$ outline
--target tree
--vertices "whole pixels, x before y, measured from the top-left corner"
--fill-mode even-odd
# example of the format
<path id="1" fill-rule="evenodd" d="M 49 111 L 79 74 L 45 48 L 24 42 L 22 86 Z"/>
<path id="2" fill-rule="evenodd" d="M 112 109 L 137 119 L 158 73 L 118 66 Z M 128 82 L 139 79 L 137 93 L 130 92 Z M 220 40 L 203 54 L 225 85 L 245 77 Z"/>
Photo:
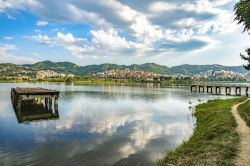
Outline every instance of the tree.
<path id="1" fill-rule="evenodd" d="M 237 23 L 239 24 L 243 24 L 244 26 L 244 31 L 246 31 L 250 30 L 250 0 L 239 0 L 241 1 L 237 3 L 234 8 L 236 18 L 234 19 L 239 22 Z"/>
<path id="2" fill-rule="evenodd" d="M 238 21 L 238 24 L 243 24 L 244 28 L 244 31 L 249 31 L 250 29 L 250 0 L 239 0 L 241 1 L 237 3 L 234 8 L 236 18 L 234 19 Z M 245 50 L 247 54 L 247 56 L 240 54 L 241 58 L 249 63 L 247 65 L 243 65 L 246 70 L 250 70 L 250 48 L 249 48 Z"/>
<path id="3" fill-rule="evenodd" d="M 250 48 L 246 49 L 245 51 L 247 54 L 247 56 L 246 56 L 242 54 L 240 54 L 240 55 L 242 59 L 247 61 L 249 63 L 247 65 L 243 65 L 245 69 L 250 70 Z"/>

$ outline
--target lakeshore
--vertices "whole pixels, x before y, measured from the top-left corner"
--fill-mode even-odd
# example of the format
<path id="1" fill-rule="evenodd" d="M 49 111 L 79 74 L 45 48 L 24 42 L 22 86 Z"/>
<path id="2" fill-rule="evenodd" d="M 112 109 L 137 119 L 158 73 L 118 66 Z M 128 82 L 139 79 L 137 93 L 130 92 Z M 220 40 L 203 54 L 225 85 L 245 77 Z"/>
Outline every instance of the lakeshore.
<path id="1" fill-rule="evenodd" d="M 135 103 L 140 106 L 141 110 L 149 110 L 145 112 L 138 112 L 140 116 L 150 114 L 154 117 L 159 117 L 156 112 L 151 110 L 157 110 L 161 112 L 160 118 L 162 123 L 156 125 L 155 128 L 161 129 L 149 138 L 149 142 L 142 146 L 146 146 L 157 143 L 159 138 L 161 141 L 160 146 L 148 149 L 152 152 L 142 153 L 139 152 L 135 155 L 143 155 L 133 162 L 132 155 L 127 159 L 122 159 L 119 163 L 124 161 L 128 162 L 132 162 L 140 163 L 145 157 L 154 156 L 155 150 L 165 152 L 177 148 L 175 151 L 171 151 L 165 158 L 157 163 L 159 165 L 165 165 L 168 163 L 175 165 L 177 161 L 181 165 L 197 165 L 207 163 L 211 163 L 215 165 L 230 165 L 238 152 L 239 144 L 239 136 L 236 131 L 234 119 L 229 111 L 231 106 L 246 99 L 244 98 L 236 98 L 224 100 L 219 100 L 215 98 L 232 98 L 232 96 L 219 96 L 203 93 L 192 93 L 189 86 L 168 86 L 166 87 L 162 84 L 152 84 L 152 87 L 145 84 L 106 84 L 103 86 L 97 83 L 83 84 L 76 84 L 46 82 L 38 82 L 34 83 L 0 83 L 2 88 L 6 87 L 26 86 L 47 88 L 60 90 L 62 93 L 62 98 L 59 102 L 59 112 L 63 110 L 67 110 L 75 106 L 71 101 L 78 100 L 82 102 L 81 106 L 76 106 L 83 109 L 76 109 L 87 114 L 96 110 L 96 106 L 102 115 L 109 119 L 105 114 L 116 113 L 116 111 L 112 111 L 113 106 L 105 104 L 115 101 L 118 102 L 115 109 L 127 116 L 132 116 L 128 120 L 136 123 L 149 133 L 151 132 L 151 127 L 143 125 L 141 121 L 133 118 L 133 116 L 122 111 L 123 103 Z M 166 121 L 171 122 L 173 119 L 170 115 L 177 111 L 182 114 L 185 121 L 181 126 L 177 125 L 174 130 L 178 130 L 178 136 L 174 139 L 170 137 L 168 131 L 164 137 L 159 137 L 159 132 L 164 131 L 167 126 L 163 127 Z M 188 102 L 192 100 L 192 105 L 195 106 L 201 102 L 206 102 L 207 98 L 209 101 L 196 107 L 195 117 L 191 116 L 193 111 L 187 110 L 187 116 L 184 110 L 188 109 Z M 59 117 L 64 119 L 54 119 L 54 123 L 60 125 L 69 119 L 61 112 Z M 154 162 L 151 161 L 143 162 L 144 165 L 151 165 L 164 156 L 158 156 Z M 176 140 L 180 139 L 180 142 L 165 144 L 163 140 Z M 182 126 L 191 125 L 188 134 L 183 138 L 180 133 L 186 133 L 188 129 Z M 111 123 L 113 127 L 117 120 L 107 122 L 101 118 L 101 124 Z M 97 133 L 106 131 L 96 124 L 95 128 Z M 131 122 L 125 122 L 125 124 L 118 124 L 116 129 L 127 126 Z M 157 123 L 152 118 L 142 117 L 145 122 L 145 118 L 149 120 L 151 124 Z M 167 107 L 170 109 L 161 109 L 159 105 L 162 105 L 161 100 L 164 101 L 165 108 Z M 90 103 L 97 100 L 98 104 L 92 107 Z M 116 119 L 120 119 L 120 114 L 111 117 Z M 176 101 L 173 103 L 179 103 L 171 106 L 171 100 Z M 121 149 L 118 144 L 114 149 Z M 118 130 L 114 134 L 122 134 Z M 171 94 L 169 99 L 164 97 L 170 95 L 167 93 Z M 135 109 L 133 107 L 129 107 L 130 111 Z M 141 128 L 137 132 L 142 133 Z M 90 157 L 89 163 L 93 162 Z M 99 103 L 102 99 L 104 103 Z M 106 106 L 109 111 L 105 111 Z M 76 122 L 75 126 L 81 122 Z M 141 151 L 145 148 L 141 146 Z M 64 161 L 69 161 L 62 157 Z M 165 111 L 168 112 L 165 117 Z M 54 160 L 58 162 L 57 157 Z M 90 112 L 86 111 L 91 108 Z M 55 144 L 54 148 L 58 148 Z M 180 104 L 183 107 L 179 108 Z M 175 117 L 176 121 L 179 118 Z M 42 122 L 45 124 L 49 122 Z M 71 136 L 76 139 L 74 135 Z M 83 157 L 86 155 L 79 155 Z M 193 110 L 194 107 L 189 109 Z M 190 125 L 190 119 L 192 119 Z M 196 124 L 194 121 L 196 118 Z M 141 100 L 144 102 L 139 102 Z"/>
<path id="2" fill-rule="evenodd" d="M 0 113 L 0 151 L 0 160 L 3 165 L 78 165 L 91 165 L 100 166 L 104 164 L 108 166 L 119 165 L 137 165 L 152 166 L 158 160 L 163 157 L 164 151 L 176 148 L 181 144 L 183 140 L 187 140 L 192 134 L 194 129 L 195 119 L 190 112 L 188 100 L 192 100 L 194 105 L 198 104 L 198 99 L 203 101 L 215 97 L 202 94 L 192 94 L 187 86 L 166 86 L 159 84 L 137 84 L 133 85 L 115 84 L 74 84 L 47 82 L 38 82 L 36 83 L 4 83 L 0 84 L 0 90 L 1 94 L 0 99 L 1 104 Z M 20 116 L 17 115 L 11 103 L 10 94 L 12 87 L 38 87 L 60 91 L 60 96 L 58 100 L 58 113 L 53 111 L 55 118 L 36 118 L 32 120 L 30 116 L 35 117 L 43 117 L 51 114 L 42 109 L 31 109 L 24 107 Z M 25 119 L 25 122 L 19 123 L 19 119 Z"/>
<path id="3" fill-rule="evenodd" d="M 54 162 L 64 162 L 69 163 L 73 161 L 73 165 L 77 165 L 81 162 L 98 165 L 101 161 L 110 162 L 118 164 L 130 165 L 133 163 L 141 164 L 150 166 L 165 156 L 157 154 L 169 151 L 168 156 L 158 162 L 159 166 L 168 164 L 179 165 L 200 165 L 205 163 L 217 165 L 232 165 L 240 144 L 239 137 L 236 131 L 235 122 L 229 110 L 231 106 L 246 99 L 244 98 L 236 98 L 224 100 L 219 100 L 215 98 L 232 98 L 232 96 L 219 96 L 203 93 L 192 93 L 189 86 L 165 86 L 162 84 L 139 84 L 105 84 L 105 86 L 98 84 L 75 84 L 47 82 L 37 82 L 35 83 L 1 83 L 0 90 L 3 94 L 1 101 L 5 103 L 8 98 L 5 94 L 6 88 L 24 86 L 49 88 L 50 89 L 61 90 L 62 96 L 59 100 L 59 104 L 58 119 L 53 119 L 54 121 L 33 122 L 24 129 L 29 130 L 36 127 L 36 134 L 43 135 L 50 147 L 40 143 L 35 143 L 35 146 L 40 146 L 48 150 L 58 151 L 53 159 L 43 156 L 42 164 L 46 164 Z M 61 139 L 65 141 L 66 145 L 70 144 L 64 134 L 70 132 L 71 141 L 76 142 L 84 147 L 80 151 L 84 150 L 85 144 L 78 142 L 83 139 L 96 148 L 96 150 L 90 150 L 92 156 L 76 151 L 77 155 L 70 159 L 65 158 L 64 154 L 59 153 L 59 149 L 55 146 L 54 141 L 47 140 L 55 130 L 63 136 Z M 123 144 L 128 144 L 140 150 L 126 153 L 129 157 L 120 156 L 116 149 L 124 149 Z M 106 155 L 106 161 L 103 155 L 97 155 L 94 151 L 102 151 L 112 148 L 112 153 Z M 93 142 L 87 140 L 90 136 L 94 139 L 100 139 L 105 142 L 98 146 Z M 0 113 L 7 112 L 11 114 L 10 108 L 3 103 L 3 109 Z M 117 152 L 118 161 L 112 159 L 113 152 Z M 83 136 L 78 136 L 78 126 L 85 129 L 79 133 Z M 114 138 L 123 143 L 113 145 Z M 44 128 L 38 124 L 46 124 L 50 126 Z M 195 115 L 191 114 L 197 104 Z M 84 162 L 82 159 L 88 156 L 90 158 Z M 0 134 L 5 143 L 13 140 L 5 140 Z M 144 143 L 134 145 L 135 141 Z M 191 108 L 188 101 L 192 101 L 192 106 Z M 5 133 L 4 125 L 0 125 L 3 129 Z M 30 161 L 32 163 L 35 158 L 31 158 Z M 41 128 L 44 133 L 39 133 Z M 205 102 L 209 102 L 199 105 L 201 102 Z M 109 133 L 108 139 L 105 133 Z M 35 155 L 40 152 L 34 151 Z M 3 158 L 4 164 L 7 159 Z M 70 112 L 70 117 L 66 116 Z M 24 139 L 29 136 L 24 135 Z M 153 157 L 153 161 L 148 159 Z M 15 126 L 19 128 L 23 126 Z M 6 130 L 10 130 L 7 126 Z M 15 161 L 19 161 L 18 157 Z M 140 139 L 136 137 L 138 135 Z"/>
<path id="4" fill-rule="evenodd" d="M 141 80 L 125 79 L 113 79 L 109 78 L 105 79 L 97 79 L 79 78 L 81 79 L 74 78 L 70 79 L 62 78 L 53 78 L 41 79 L 37 79 L 33 78 L 35 79 L 24 80 L 12 79 L 8 80 L 4 79 L 0 79 L 0 83 L 40 83 L 44 82 L 59 83 L 65 83 L 84 84 L 127 84 L 131 85 L 136 84 L 146 83 L 165 84 L 173 84 L 190 85 L 194 82 L 190 80 L 174 80 L 156 81 L 145 81 Z"/>
<path id="5" fill-rule="evenodd" d="M 0 166 L 69 166 L 214 166 L 250 166 L 250 37 L 250 0 L 220 0 L 152 1 L 112 0 L 106 1 L 68 0 L 60 1 L 32 0 L 26 1 L 0 0 L 1 25 L 0 48 Z"/>
<path id="6" fill-rule="evenodd" d="M 238 111 L 241 117 L 241 118 L 245 120 L 247 126 L 250 127 L 250 110 L 249 112 L 250 105 L 250 101 L 249 101 L 244 104 L 239 106 Z"/>
<path id="7" fill-rule="evenodd" d="M 208 103 L 201 104 L 196 107 L 195 115 L 197 119 L 196 129 L 195 127 L 194 133 L 191 138 L 176 149 L 168 153 L 164 158 L 156 163 L 156 166 L 160 166 L 173 165 L 178 166 L 201 165 L 240 165 L 245 166 L 249 162 L 247 158 L 249 153 L 247 148 L 248 144 L 249 134 L 246 139 L 245 131 L 241 131 L 242 125 L 244 126 L 244 122 L 241 118 L 237 118 L 237 108 L 241 116 L 247 123 L 249 126 L 249 121 L 248 117 L 249 111 L 249 107 L 250 101 L 245 98 L 233 98 L 235 99 L 217 100 L 213 100 L 206 102 Z M 243 102 L 238 108 L 237 104 Z M 250 129 L 248 128 L 246 132 L 250 132 Z"/>

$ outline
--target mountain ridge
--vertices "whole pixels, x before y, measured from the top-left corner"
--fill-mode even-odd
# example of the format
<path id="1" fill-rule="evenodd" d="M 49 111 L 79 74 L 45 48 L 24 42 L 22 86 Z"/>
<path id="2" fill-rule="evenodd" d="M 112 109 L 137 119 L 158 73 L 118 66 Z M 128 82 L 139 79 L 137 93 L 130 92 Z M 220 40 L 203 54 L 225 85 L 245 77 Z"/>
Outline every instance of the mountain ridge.
<path id="1" fill-rule="evenodd" d="M 2 63 L 0 64 L 0 68 L 3 68 L 9 65 L 10 66 L 14 68 L 21 67 L 29 68 L 33 70 L 33 71 L 44 70 L 52 70 L 56 72 L 68 74 L 83 75 L 91 74 L 101 72 L 107 71 L 115 69 L 134 69 L 161 74 L 187 74 L 191 75 L 198 74 L 202 72 L 205 72 L 209 70 L 222 70 L 231 71 L 239 73 L 247 73 L 247 69 L 246 71 L 243 66 L 225 66 L 217 64 L 207 65 L 194 65 L 186 64 L 170 67 L 164 65 L 160 65 L 155 63 L 133 64 L 129 65 L 122 65 L 110 63 L 98 64 L 82 66 L 75 64 L 74 63 L 65 61 L 66 62 L 54 62 L 50 61 L 46 60 L 48 61 L 43 61 L 32 64 L 25 64 L 21 65 L 9 63 Z"/>

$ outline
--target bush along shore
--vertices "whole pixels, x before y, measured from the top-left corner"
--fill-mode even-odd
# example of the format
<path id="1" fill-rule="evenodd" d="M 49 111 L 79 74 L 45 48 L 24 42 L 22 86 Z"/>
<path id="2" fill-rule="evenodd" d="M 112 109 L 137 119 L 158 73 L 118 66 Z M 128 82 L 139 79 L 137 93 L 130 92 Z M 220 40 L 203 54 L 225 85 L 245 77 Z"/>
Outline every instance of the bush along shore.
<path id="1" fill-rule="evenodd" d="M 249 100 L 243 104 L 241 104 L 238 108 L 238 112 L 241 117 L 246 123 L 247 126 L 250 127 L 250 108 L 249 110 L 250 106 L 250 100 Z"/>
<path id="2" fill-rule="evenodd" d="M 235 120 L 230 110 L 232 106 L 247 99 L 245 98 L 235 98 L 233 99 L 224 99 L 226 100 L 218 99 L 209 101 L 206 103 L 197 106 L 196 109 L 195 115 L 197 119 L 197 125 L 194 132 L 192 136 L 189 140 L 173 151 L 169 152 L 164 158 L 156 163 L 156 166 L 185 166 L 216 165 L 220 166 L 229 165 L 234 165 L 233 160 L 238 152 L 239 144 L 239 136 L 236 130 L 237 125 Z M 250 107 L 250 101 L 248 104 Z"/>

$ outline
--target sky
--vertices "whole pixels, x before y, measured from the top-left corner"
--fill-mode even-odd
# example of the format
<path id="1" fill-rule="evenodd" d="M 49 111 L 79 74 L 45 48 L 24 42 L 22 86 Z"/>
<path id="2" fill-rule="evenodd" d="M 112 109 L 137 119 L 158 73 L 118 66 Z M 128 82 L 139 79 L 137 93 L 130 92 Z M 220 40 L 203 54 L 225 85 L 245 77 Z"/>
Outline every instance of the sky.
<path id="1" fill-rule="evenodd" d="M 245 49 L 250 46 L 250 36 L 247 32 L 243 33 L 243 27 L 234 21 L 234 13 L 233 9 L 238 0 L 59 0 L 0 0 L 0 63 L 7 63 L 25 64 L 48 60 L 56 62 L 70 61 L 79 65 L 100 64 L 104 63 L 129 64 L 157 63 L 163 65 L 172 66 L 184 64 L 211 64 L 234 65 L 242 65 L 243 61 L 239 57 L 240 52 L 244 53 Z"/>

